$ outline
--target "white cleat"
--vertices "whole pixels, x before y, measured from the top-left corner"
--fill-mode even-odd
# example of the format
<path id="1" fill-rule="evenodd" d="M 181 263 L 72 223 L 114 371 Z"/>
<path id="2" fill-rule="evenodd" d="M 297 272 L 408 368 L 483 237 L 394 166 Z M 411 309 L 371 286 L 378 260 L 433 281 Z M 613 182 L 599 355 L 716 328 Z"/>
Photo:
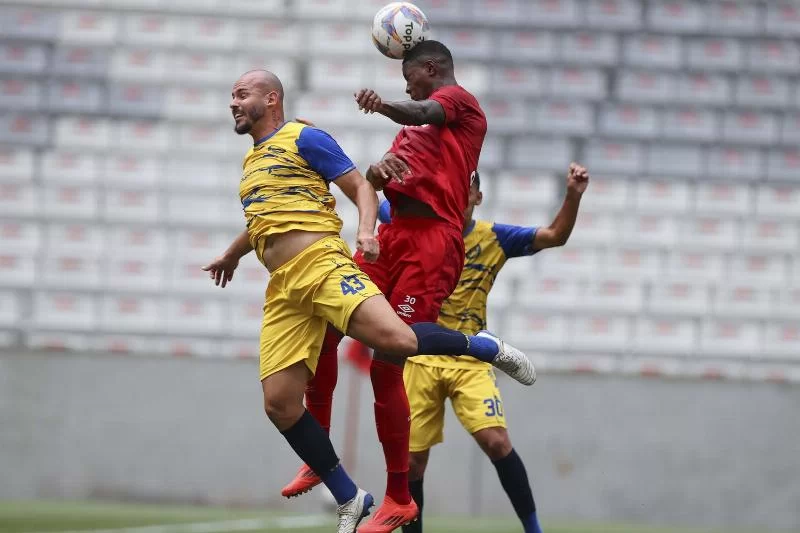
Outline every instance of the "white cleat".
<path id="1" fill-rule="evenodd" d="M 475 336 L 489 338 L 496 342 L 498 346 L 498 353 L 491 364 L 522 384 L 528 386 L 533 385 L 536 380 L 536 373 L 534 365 L 523 352 L 506 343 L 496 336 L 487 331 L 481 331 Z"/>
<path id="2" fill-rule="evenodd" d="M 369 515 L 370 509 L 374 504 L 374 499 L 372 495 L 362 489 L 358 489 L 356 496 L 347 502 L 337 507 L 337 512 L 338 518 L 337 533 L 355 533 L 358 526 L 362 519 Z"/>

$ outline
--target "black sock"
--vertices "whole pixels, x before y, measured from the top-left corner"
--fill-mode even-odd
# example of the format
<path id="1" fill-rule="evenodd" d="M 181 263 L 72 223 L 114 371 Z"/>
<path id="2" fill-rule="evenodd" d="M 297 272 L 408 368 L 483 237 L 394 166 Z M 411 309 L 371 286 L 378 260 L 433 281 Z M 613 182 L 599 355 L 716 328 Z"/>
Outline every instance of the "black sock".
<path id="1" fill-rule="evenodd" d="M 410 325 L 417 338 L 418 346 L 418 354 L 431 355 L 460 355 L 467 354 L 469 349 L 469 341 L 466 335 L 462 333 L 442 327 L 437 324 L 428 322 L 423 322 Z"/>
<path id="2" fill-rule="evenodd" d="M 356 495 L 357 487 L 342 468 L 328 435 L 307 410 L 292 427 L 281 433 L 297 454 L 323 481 L 330 490 L 339 504 L 349 501 Z"/>
<path id="3" fill-rule="evenodd" d="M 413 481 L 409 481 L 409 489 L 412 497 L 419 509 L 418 519 L 402 528 L 402 533 L 422 533 L 423 529 L 422 518 L 422 514 L 424 502 L 423 489 L 423 479 Z"/>
<path id="4" fill-rule="evenodd" d="M 496 461 L 492 461 L 497 471 L 501 484 L 508 496 L 516 513 L 522 521 L 528 520 L 531 515 L 536 512 L 536 508 L 525 467 L 521 459 L 513 448 L 512 451 L 505 457 Z"/>

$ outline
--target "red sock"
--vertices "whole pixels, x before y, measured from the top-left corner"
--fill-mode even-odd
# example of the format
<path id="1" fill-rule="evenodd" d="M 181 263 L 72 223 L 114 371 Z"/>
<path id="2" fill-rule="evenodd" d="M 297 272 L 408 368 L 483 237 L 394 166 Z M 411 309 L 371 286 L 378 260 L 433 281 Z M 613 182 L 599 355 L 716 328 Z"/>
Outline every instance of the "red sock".
<path id="1" fill-rule="evenodd" d="M 407 504 L 412 501 L 408 486 L 410 422 L 410 409 L 403 382 L 403 368 L 381 361 L 373 360 L 370 371 L 375 397 L 375 414 L 378 436 L 383 447 L 387 470 L 387 487 L 386 494 L 399 504 Z"/>
<path id="2" fill-rule="evenodd" d="M 330 425 L 334 390 L 336 386 L 338 377 L 338 345 L 342 338 L 342 334 L 334 328 L 328 327 L 323 343 L 317 368 L 314 376 L 307 385 L 305 394 L 307 410 L 322 427 L 326 433 L 330 433 Z"/>

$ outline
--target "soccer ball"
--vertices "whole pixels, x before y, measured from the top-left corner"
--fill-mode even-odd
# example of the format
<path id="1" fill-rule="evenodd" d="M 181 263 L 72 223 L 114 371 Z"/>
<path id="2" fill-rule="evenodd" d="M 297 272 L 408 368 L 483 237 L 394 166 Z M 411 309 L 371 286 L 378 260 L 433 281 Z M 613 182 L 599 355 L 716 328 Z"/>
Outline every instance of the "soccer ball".
<path id="1" fill-rule="evenodd" d="M 374 18 L 372 29 L 372 40 L 377 49 L 387 57 L 395 59 L 402 59 L 404 53 L 429 36 L 430 28 L 427 18 L 418 7 L 408 2 L 393 2 L 380 9 Z"/>

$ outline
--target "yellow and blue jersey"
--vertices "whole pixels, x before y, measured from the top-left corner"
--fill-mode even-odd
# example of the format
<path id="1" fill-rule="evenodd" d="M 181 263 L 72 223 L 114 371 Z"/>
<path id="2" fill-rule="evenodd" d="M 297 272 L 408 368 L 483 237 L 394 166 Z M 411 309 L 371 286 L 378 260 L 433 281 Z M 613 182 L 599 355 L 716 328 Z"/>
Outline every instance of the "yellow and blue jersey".
<path id="1" fill-rule="evenodd" d="M 240 194 L 251 242 L 260 258 L 267 236 L 295 230 L 314 232 L 341 232 L 342 222 L 335 209 L 336 202 L 330 191 L 330 182 L 355 169 L 355 165 L 330 135 L 319 129 L 295 122 L 286 122 L 273 133 L 255 142 L 253 147 L 248 150 L 243 163 L 243 174 L 240 184 Z"/>
<path id="2" fill-rule="evenodd" d="M 464 232 L 464 239 L 466 255 L 465 264 L 456 289 L 444 302 L 440 311 L 438 323 L 446 327 L 472 335 L 487 327 L 487 299 L 498 274 L 509 258 L 533 255 L 537 251 L 532 247 L 537 228 L 500 224 L 476 219 Z M 416 363 L 453 368 L 467 368 L 484 367 L 489 365 L 473 358 L 465 356 L 459 358 L 426 356 L 411 358 Z M 390 204 L 385 200 L 379 207 L 379 220 L 384 223 L 390 222 Z"/>

